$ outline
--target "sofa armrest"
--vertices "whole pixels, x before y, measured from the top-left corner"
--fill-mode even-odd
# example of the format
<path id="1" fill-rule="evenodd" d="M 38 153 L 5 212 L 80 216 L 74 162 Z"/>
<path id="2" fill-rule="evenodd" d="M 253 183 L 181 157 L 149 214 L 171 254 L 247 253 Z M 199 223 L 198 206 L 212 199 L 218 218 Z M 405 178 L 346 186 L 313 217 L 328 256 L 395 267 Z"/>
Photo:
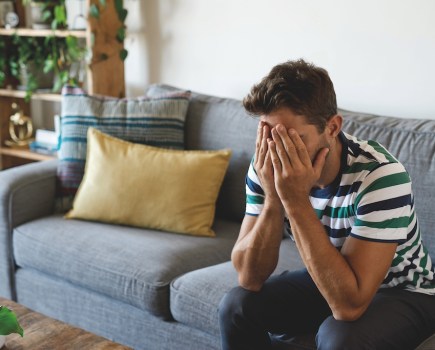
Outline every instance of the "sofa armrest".
<path id="1" fill-rule="evenodd" d="M 12 241 L 12 232 L 15 227 L 21 224 L 34 219 L 51 214 L 54 210 L 56 182 L 57 161 L 38 162 L 6 170 L 0 171 L 0 295 L 11 299 L 15 299 L 14 283 L 14 265 Z"/>

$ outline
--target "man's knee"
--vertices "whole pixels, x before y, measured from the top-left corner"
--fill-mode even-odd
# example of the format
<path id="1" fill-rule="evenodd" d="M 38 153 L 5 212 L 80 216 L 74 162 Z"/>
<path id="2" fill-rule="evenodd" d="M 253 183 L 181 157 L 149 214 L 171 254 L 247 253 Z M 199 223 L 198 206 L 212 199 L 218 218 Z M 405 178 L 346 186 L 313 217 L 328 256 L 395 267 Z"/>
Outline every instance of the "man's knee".
<path id="1" fill-rule="evenodd" d="M 224 320 L 228 321 L 230 320 L 234 320 L 234 318 L 241 318 L 250 317 L 247 315 L 253 315 L 261 303 L 256 302 L 256 297 L 259 293 L 249 291 L 241 287 L 235 287 L 227 293 L 225 295 L 222 299 L 219 305 L 218 311 L 220 321 Z"/>
<path id="2" fill-rule="evenodd" d="M 368 339 L 363 339 L 364 337 L 358 329 L 358 328 L 354 322 L 339 321 L 335 320 L 331 315 L 320 325 L 316 338 L 316 342 L 318 350 L 335 350 L 339 349 L 344 350 L 349 349 L 356 350 L 371 349 L 370 340 Z"/>

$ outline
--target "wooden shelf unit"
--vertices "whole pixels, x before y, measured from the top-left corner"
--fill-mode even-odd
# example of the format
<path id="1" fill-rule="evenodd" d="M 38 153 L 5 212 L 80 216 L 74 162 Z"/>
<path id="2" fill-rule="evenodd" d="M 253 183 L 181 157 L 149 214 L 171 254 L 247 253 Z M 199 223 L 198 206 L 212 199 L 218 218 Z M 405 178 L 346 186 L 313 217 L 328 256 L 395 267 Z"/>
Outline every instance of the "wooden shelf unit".
<path id="1" fill-rule="evenodd" d="M 27 159 L 33 161 L 39 161 L 56 159 L 56 156 L 47 154 L 39 153 L 32 151 L 27 147 L 18 148 L 5 146 L 1 148 L 0 149 L 0 154 L 2 155 L 20 158 Z"/>
<path id="2" fill-rule="evenodd" d="M 0 28 L 0 36 L 10 36 L 15 35 L 37 37 L 55 36 L 60 37 L 74 36 L 85 40 L 87 48 L 91 51 L 92 60 L 88 63 L 86 84 L 88 93 L 118 97 L 125 97 L 124 63 L 120 58 L 119 53 L 123 46 L 116 38 L 117 31 L 121 24 L 115 9 L 115 0 L 106 0 L 105 10 L 100 13 L 99 19 L 88 17 L 87 30 L 62 30 L 19 28 L 10 29 Z M 25 101 L 26 92 L 9 88 L 0 88 L 0 170 L 30 162 L 51 159 L 55 157 L 33 152 L 28 149 L 12 148 L 5 146 L 5 140 L 9 140 L 8 124 L 12 110 L 11 106 L 14 101 L 28 117 L 30 113 L 30 105 L 33 100 L 41 100 L 61 103 L 61 94 L 38 92 L 33 94 L 30 102 Z M 20 1 L 16 1 L 17 11 L 20 17 L 20 23 L 25 23 L 24 10 Z M 101 0 L 86 0 L 87 9 L 93 4 L 99 4 Z"/>
<path id="3" fill-rule="evenodd" d="M 17 36 L 40 37 L 45 37 L 50 36 L 61 37 L 74 36 L 80 38 L 86 38 L 86 30 L 62 30 L 40 29 L 22 28 L 10 29 L 0 28 L 0 35 L 6 36 L 19 35 Z"/>
<path id="4" fill-rule="evenodd" d="M 32 94 L 32 99 L 39 100 L 51 101 L 56 102 L 60 102 L 61 100 L 61 95 L 55 93 L 37 92 Z M 0 89 L 0 96 L 6 97 L 25 98 L 26 92 L 22 90 L 6 89 Z"/>

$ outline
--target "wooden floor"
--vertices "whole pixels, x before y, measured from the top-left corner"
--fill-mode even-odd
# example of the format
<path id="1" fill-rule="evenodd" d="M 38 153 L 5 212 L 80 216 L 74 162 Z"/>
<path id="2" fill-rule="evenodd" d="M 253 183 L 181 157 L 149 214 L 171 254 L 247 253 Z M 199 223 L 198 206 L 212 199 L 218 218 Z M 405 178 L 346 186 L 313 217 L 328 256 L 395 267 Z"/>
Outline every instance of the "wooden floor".
<path id="1" fill-rule="evenodd" d="M 0 297 L 0 305 L 3 305 L 14 311 L 18 318 L 20 324 L 24 331 L 24 337 L 22 338 L 17 334 L 11 334 L 6 337 L 6 343 L 2 350 L 85 350 L 131 350 L 131 348 L 113 342 L 79 328 L 74 327 L 41 314 L 33 311 L 12 301 Z"/>

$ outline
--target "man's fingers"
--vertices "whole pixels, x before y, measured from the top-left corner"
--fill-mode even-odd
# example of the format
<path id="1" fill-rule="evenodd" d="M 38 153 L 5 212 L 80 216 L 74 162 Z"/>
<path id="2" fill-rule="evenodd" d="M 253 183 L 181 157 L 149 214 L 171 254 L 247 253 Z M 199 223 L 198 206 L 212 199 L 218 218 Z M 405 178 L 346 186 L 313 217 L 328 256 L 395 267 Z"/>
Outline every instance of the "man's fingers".
<path id="1" fill-rule="evenodd" d="M 308 152 L 306 146 L 297 132 L 293 129 L 288 129 L 288 134 L 293 144 L 301 162 L 306 166 L 311 165 L 311 160 Z"/>
<path id="2" fill-rule="evenodd" d="M 277 152 L 276 144 L 273 140 L 269 139 L 268 141 L 269 149 L 268 155 L 272 164 L 275 173 L 281 173 L 282 169 L 282 164 L 279 156 Z"/>
<path id="3" fill-rule="evenodd" d="M 260 121 L 257 132 L 256 148 L 255 163 L 256 164 L 260 167 L 262 167 L 264 163 L 265 157 L 265 155 L 267 151 L 267 136 L 265 137 L 266 136 L 268 131 L 264 129 L 269 127 L 263 123 L 265 122 Z"/>
<path id="4" fill-rule="evenodd" d="M 287 131 L 284 126 L 280 125 L 276 125 L 278 126 L 273 130 L 272 134 L 276 145 L 277 153 L 280 159 L 283 166 L 287 166 L 291 165 L 293 166 L 297 166 L 299 162 L 298 156 L 294 145 L 287 133 Z"/>

